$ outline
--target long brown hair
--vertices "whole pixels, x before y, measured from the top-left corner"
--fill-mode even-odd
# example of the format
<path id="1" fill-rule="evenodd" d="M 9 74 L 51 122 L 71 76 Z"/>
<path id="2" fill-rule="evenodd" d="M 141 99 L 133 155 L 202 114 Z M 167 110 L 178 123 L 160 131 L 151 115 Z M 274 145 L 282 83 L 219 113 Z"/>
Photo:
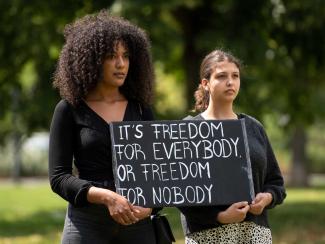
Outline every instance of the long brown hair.
<path id="1" fill-rule="evenodd" d="M 217 49 L 207 54 L 209 55 L 206 55 L 201 64 L 200 69 L 200 80 L 205 79 L 209 80 L 218 62 L 220 62 L 227 61 L 235 64 L 238 68 L 240 70 L 242 66 L 241 61 L 230 53 L 222 50 Z M 209 104 L 209 98 L 210 96 L 209 91 L 205 90 L 201 83 L 200 83 L 197 89 L 194 94 L 195 100 L 195 104 L 194 111 L 201 112 L 207 109 L 207 108 Z"/>

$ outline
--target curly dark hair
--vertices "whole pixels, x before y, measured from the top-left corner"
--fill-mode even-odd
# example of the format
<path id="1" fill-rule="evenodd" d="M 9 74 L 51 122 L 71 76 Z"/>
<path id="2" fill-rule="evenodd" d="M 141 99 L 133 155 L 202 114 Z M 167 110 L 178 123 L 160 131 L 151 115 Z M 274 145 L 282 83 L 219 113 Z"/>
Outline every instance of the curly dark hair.
<path id="1" fill-rule="evenodd" d="M 218 62 L 220 62 L 227 61 L 235 64 L 238 68 L 240 70 L 242 69 L 242 65 L 241 61 L 230 53 L 222 50 L 217 49 L 207 54 L 209 55 L 206 55 L 201 64 L 200 69 L 200 80 L 205 79 L 209 80 Z M 205 90 L 203 86 L 200 83 L 197 89 L 194 94 L 195 100 L 195 105 L 193 110 L 199 112 L 206 110 L 209 104 L 209 100 L 210 96 L 209 91 Z"/>
<path id="2" fill-rule="evenodd" d="M 64 30 L 65 43 L 62 49 L 56 70 L 54 76 L 53 86 L 59 90 L 61 97 L 65 99 L 73 105 L 77 104 L 83 99 L 85 99 L 88 94 L 97 84 L 103 78 L 103 70 L 102 65 L 105 57 L 113 53 L 116 44 L 119 40 L 125 45 L 128 50 L 130 63 L 128 74 L 123 85 L 120 88 L 120 92 L 128 99 L 134 100 L 144 105 L 148 105 L 152 103 L 154 75 L 152 61 L 150 53 L 150 43 L 145 32 L 141 29 L 128 21 L 120 17 L 112 16 L 105 10 L 101 10 L 97 15 L 87 15 L 66 26 Z"/>

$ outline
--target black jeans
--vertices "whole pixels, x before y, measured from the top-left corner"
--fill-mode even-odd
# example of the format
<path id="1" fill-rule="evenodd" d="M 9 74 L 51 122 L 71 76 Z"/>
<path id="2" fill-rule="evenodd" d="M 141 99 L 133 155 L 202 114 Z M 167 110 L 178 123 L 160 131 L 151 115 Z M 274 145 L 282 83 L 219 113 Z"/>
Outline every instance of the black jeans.
<path id="1" fill-rule="evenodd" d="M 62 244 L 129 244 L 133 243 L 140 244 L 155 244 L 156 242 L 153 227 L 150 218 L 143 219 L 135 224 L 126 226 L 116 223 L 111 217 L 107 208 L 103 205 L 98 205 L 92 204 L 88 206 L 77 208 L 69 204 L 66 215 L 62 239 Z"/>

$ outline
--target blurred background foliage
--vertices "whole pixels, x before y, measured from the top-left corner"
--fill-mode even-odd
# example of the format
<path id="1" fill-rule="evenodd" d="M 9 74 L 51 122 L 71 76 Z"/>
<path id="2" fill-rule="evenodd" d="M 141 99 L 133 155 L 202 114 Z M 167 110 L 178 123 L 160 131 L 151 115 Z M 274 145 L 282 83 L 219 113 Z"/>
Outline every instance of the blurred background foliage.
<path id="1" fill-rule="evenodd" d="M 236 104 L 236 111 L 250 114 L 261 120 L 265 126 L 288 181 L 294 186 L 307 186 L 310 182 L 310 173 L 325 173 L 325 154 L 323 149 L 325 144 L 324 120 L 325 114 L 325 71 L 324 66 L 325 50 L 325 0 L 302 1 L 298 0 L 285 1 L 279 0 L 248 0 L 244 1 L 228 0 L 153 0 L 67 0 L 63 1 L 21 0 L 11 1 L 0 1 L 1 20 L 0 25 L 0 127 L 1 157 L 0 176 L 11 176 L 18 181 L 20 176 L 47 175 L 47 162 L 46 149 L 31 153 L 31 147 L 25 146 L 33 134 L 48 131 L 53 110 L 59 98 L 51 83 L 54 69 L 64 40 L 62 33 L 64 26 L 78 17 L 96 12 L 104 8 L 109 10 L 112 14 L 122 16 L 137 24 L 147 31 L 152 43 L 152 52 L 156 70 L 156 94 L 154 108 L 157 119 L 180 119 L 189 113 L 193 105 L 193 93 L 199 83 L 198 76 L 200 62 L 205 55 L 216 47 L 231 51 L 244 62 L 241 91 Z"/>

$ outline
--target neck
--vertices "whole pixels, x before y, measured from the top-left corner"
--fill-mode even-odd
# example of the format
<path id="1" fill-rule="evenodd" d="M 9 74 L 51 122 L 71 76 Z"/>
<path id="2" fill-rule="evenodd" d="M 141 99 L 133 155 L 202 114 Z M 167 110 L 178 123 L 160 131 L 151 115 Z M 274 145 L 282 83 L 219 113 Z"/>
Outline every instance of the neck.
<path id="1" fill-rule="evenodd" d="M 221 104 L 216 105 L 212 103 L 209 103 L 209 105 L 207 109 L 202 113 L 202 116 L 206 119 L 224 120 L 225 119 L 237 119 L 237 116 L 233 110 L 233 103 Z"/>
<path id="2" fill-rule="evenodd" d="M 101 101 L 111 103 L 113 102 L 125 100 L 125 98 L 121 92 L 120 92 L 118 87 L 109 87 L 101 85 L 101 83 L 99 83 L 95 88 L 95 89 L 90 92 L 89 93 L 86 99 L 88 101 Z"/>

